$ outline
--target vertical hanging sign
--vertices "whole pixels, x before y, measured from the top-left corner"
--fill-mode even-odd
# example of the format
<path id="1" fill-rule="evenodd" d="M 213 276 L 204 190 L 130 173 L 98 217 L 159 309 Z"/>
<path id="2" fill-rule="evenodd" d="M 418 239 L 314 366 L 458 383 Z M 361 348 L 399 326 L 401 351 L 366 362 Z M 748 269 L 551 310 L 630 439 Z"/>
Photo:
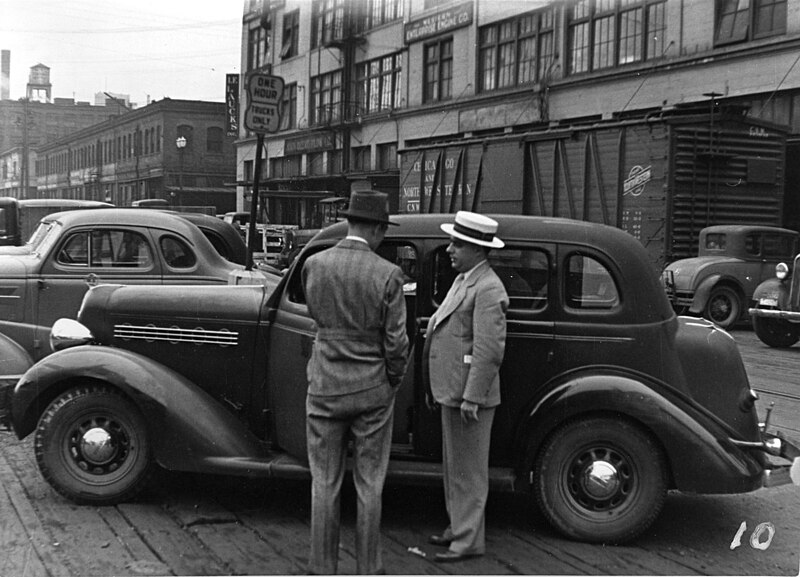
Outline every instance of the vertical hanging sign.
<path id="1" fill-rule="evenodd" d="M 238 137 L 239 129 L 239 74 L 226 74 L 226 132 L 227 136 Z"/>

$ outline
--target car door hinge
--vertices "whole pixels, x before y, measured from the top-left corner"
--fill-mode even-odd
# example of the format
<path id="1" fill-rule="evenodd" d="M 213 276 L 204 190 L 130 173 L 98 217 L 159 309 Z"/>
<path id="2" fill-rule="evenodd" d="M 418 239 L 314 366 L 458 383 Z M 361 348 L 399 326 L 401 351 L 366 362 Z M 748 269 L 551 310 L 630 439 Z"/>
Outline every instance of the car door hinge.
<path id="1" fill-rule="evenodd" d="M 37 282 L 37 286 L 39 290 L 44 290 L 47 286 L 46 282 L 44 280 L 40 279 Z"/>

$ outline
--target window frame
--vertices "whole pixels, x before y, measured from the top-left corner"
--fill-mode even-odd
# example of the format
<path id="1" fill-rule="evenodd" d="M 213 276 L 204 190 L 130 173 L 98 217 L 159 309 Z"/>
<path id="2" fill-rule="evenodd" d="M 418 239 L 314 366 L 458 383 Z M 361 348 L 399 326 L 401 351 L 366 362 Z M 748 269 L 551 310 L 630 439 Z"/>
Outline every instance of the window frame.
<path id="1" fill-rule="evenodd" d="M 567 76 L 609 70 L 663 58 L 666 46 L 665 37 L 667 32 L 666 11 L 666 0 L 577 0 L 566 7 L 566 21 Z"/>
<path id="2" fill-rule="evenodd" d="M 337 69 L 311 78 L 310 104 L 309 111 L 310 115 L 309 122 L 311 126 L 327 125 L 341 120 L 343 111 L 343 69 Z M 323 114 L 323 109 L 327 111 Z"/>
<path id="3" fill-rule="evenodd" d="M 422 87 L 423 93 L 422 103 L 444 102 L 453 99 L 453 45 L 454 41 L 452 35 L 425 43 L 423 50 L 423 83 Z M 449 51 L 445 55 L 442 47 L 448 47 Z M 431 49 L 436 49 L 435 54 L 431 55 Z M 431 73 L 435 75 L 435 79 L 431 78 Z"/>
<path id="4" fill-rule="evenodd" d="M 404 53 L 403 51 L 360 62 L 356 66 L 356 100 L 361 114 L 367 115 L 386 110 L 398 109 L 402 95 L 403 77 L 403 61 Z"/>
<path id="5" fill-rule="evenodd" d="M 297 56 L 299 53 L 299 8 L 292 11 L 284 13 L 282 21 L 282 44 L 280 56 L 281 59 L 288 59 Z"/>
<path id="6" fill-rule="evenodd" d="M 786 34 L 787 28 L 788 0 L 714 0 L 714 47 L 721 47 Z M 771 24 L 767 30 L 761 29 L 762 15 L 769 8 Z M 780 19 L 776 26 L 775 19 Z"/>

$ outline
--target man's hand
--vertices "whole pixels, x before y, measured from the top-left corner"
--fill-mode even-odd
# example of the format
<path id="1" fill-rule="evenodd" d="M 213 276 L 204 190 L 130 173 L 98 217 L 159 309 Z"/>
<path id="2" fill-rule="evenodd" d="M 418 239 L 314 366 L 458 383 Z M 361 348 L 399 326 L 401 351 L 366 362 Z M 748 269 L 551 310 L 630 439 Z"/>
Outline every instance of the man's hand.
<path id="1" fill-rule="evenodd" d="M 434 399 L 431 391 L 427 390 L 425 394 L 425 402 L 427 407 L 430 411 L 434 411 L 439 407 L 438 403 Z"/>
<path id="2" fill-rule="evenodd" d="M 471 420 L 476 422 L 479 420 L 478 413 L 479 405 L 476 404 L 467 400 L 463 400 L 460 407 L 462 421 L 466 423 Z"/>

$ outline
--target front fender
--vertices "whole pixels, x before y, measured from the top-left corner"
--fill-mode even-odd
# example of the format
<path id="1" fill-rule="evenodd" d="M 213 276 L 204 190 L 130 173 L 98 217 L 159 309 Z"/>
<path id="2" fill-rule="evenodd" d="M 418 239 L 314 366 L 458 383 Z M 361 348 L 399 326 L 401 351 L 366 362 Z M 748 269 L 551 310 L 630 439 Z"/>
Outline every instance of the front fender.
<path id="1" fill-rule="evenodd" d="M 682 491 L 701 493 L 738 493 L 753 490 L 761 486 L 764 478 L 764 466 L 755 456 L 735 446 L 730 440 L 730 433 L 712 418 L 704 414 L 702 408 L 692 406 L 678 394 L 655 390 L 653 384 L 641 382 L 635 376 L 609 372 L 605 374 L 586 374 L 574 375 L 565 382 L 558 384 L 530 410 L 527 420 L 527 453 L 532 463 L 540 445 L 547 435 L 558 426 L 569 419 L 601 413 L 634 420 L 654 435 L 665 451 L 675 488 Z"/>
<path id="2" fill-rule="evenodd" d="M 712 274 L 701 281 L 694 293 L 692 303 L 688 312 L 695 314 L 701 314 L 704 310 L 709 299 L 712 290 L 717 283 L 721 280 L 722 276 L 721 274 Z"/>
<path id="3" fill-rule="evenodd" d="M 9 423 L 9 414 L 11 393 L 14 387 L 23 374 L 33 365 L 33 359 L 21 345 L 5 335 L 0 334 L 0 425 L 8 427 Z"/>
<path id="4" fill-rule="evenodd" d="M 778 301 L 778 308 L 782 310 L 789 310 L 790 308 L 788 300 L 790 291 L 789 285 L 790 279 L 781 280 L 775 277 L 766 280 L 759 284 L 754 291 L 752 298 L 756 303 L 762 298 L 776 298 Z"/>
<path id="5" fill-rule="evenodd" d="M 225 457 L 260 459 L 267 453 L 265 447 L 234 415 L 204 391 L 174 371 L 143 356 L 121 349 L 86 345 L 53 353 L 30 368 L 18 382 L 12 396 L 12 423 L 17 434 L 21 439 L 32 432 L 41 414 L 53 399 L 66 389 L 88 381 L 103 383 L 121 390 L 139 407 L 146 421 L 156 460 L 164 468 L 176 470 L 215 472 L 214 462 Z"/>

